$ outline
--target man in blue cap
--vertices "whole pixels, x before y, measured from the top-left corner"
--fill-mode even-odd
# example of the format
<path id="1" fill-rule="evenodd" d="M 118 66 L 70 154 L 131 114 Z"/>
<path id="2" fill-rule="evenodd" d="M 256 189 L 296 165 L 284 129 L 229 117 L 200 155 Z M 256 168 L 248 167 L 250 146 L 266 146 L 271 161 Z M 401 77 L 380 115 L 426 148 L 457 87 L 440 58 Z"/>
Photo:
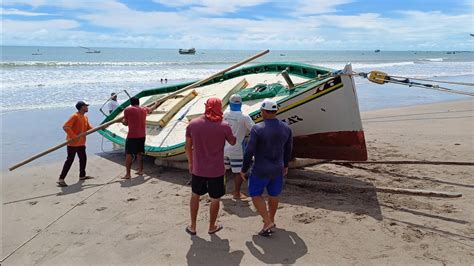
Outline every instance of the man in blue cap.
<path id="1" fill-rule="evenodd" d="M 224 119 L 231 127 L 233 134 L 237 138 L 236 145 L 225 144 L 224 151 L 224 160 L 226 169 L 230 169 L 234 176 L 234 186 L 233 199 L 246 199 L 247 197 L 240 192 L 241 186 L 243 181 L 239 174 L 241 170 L 243 159 L 243 142 L 245 137 L 250 131 L 254 123 L 250 116 L 243 113 L 241 109 L 242 105 L 242 100 L 241 96 L 237 94 L 233 94 L 229 100 L 229 104 L 230 110 L 224 114 Z"/>

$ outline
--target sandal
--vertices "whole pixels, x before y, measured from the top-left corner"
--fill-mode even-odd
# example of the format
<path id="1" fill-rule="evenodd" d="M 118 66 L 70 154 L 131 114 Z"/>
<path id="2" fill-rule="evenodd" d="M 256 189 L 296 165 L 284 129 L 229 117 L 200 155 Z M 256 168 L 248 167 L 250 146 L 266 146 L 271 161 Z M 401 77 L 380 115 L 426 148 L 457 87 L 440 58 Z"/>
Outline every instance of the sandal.
<path id="1" fill-rule="evenodd" d="M 191 230 L 188 225 L 185 230 L 188 234 L 192 236 L 196 235 L 196 232 L 191 231 Z"/>
<path id="2" fill-rule="evenodd" d="M 82 181 L 85 180 L 92 179 L 95 177 L 89 176 L 83 176 L 85 177 L 81 177 L 78 179 Z"/>
<path id="3" fill-rule="evenodd" d="M 266 237 L 270 237 L 273 232 L 271 229 L 262 229 L 259 233 L 258 231 L 258 235 Z"/>
<path id="4" fill-rule="evenodd" d="M 223 229 L 223 226 L 219 224 L 215 230 L 207 232 L 209 233 L 207 234 L 214 234 Z"/>
<path id="5" fill-rule="evenodd" d="M 67 187 L 68 186 L 64 180 L 60 181 L 58 181 L 56 182 L 59 187 Z"/>

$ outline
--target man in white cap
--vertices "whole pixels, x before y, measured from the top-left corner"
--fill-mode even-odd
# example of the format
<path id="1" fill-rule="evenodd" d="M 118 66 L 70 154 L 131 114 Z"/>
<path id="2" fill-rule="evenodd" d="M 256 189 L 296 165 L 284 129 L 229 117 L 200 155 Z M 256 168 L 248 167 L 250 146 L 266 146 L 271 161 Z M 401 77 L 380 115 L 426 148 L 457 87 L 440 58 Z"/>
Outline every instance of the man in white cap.
<path id="1" fill-rule="evenodd" d="M 241 96 L 237 94 L 233 94 L 229 100 L 229 104 L 230 110 L 224 114 L 224 119 L 231 127 L 233 133 L 236 138 L 236 145 L 233 146 L 226 142 L 224 149 L 224 160 L 226 169 L 231 169 L 231 171 L 234 175 L 234 186 L 233 199 L 245 199 L 248 197 L 240 193 L 241 186 L 243 181 L 240 175 L 243 159 L 243 153 L 244 139 L 254 124 L 253 120 L 251 119 L 249 115 L 242 113 L 241 109 L 242 105 L 242 100 Z"/>
<path id="2" fill-rule="evenodd" d="M 262 217 L 264 223 L 263 227 L 259 233 L 262 236 L 270 236 L 273 232 L 272 230 L 275 226 L 275 216 L 278 206 L 279 201 L 278 197 L 282 190 L 283 184 L 283 177 L 287 175 L 288 169 L 288 164 L 291 157 L 292 147 L 292 134 L 291 130 L 287 124 L 277 119 L 276 116 L 278 110 L 278 106 L 276 102 L 270 99 L 265 99 L 261 105 L 261 114 L 264 121 L 253 126 L 251 130 L 249 142 L 244 154 L 244 159 L 242 167 L 241 176 L 245 181 L 246 177 L 245 173 L 249 170 L 253 156 L 255 160 L 251 173 L 248 178 L 248 185 L 249 195 L 252 199 L 254 206 Z M 266 187 L 269 196 L 268 203 L 268 209 L 265 201 L 262 195 Z"/>

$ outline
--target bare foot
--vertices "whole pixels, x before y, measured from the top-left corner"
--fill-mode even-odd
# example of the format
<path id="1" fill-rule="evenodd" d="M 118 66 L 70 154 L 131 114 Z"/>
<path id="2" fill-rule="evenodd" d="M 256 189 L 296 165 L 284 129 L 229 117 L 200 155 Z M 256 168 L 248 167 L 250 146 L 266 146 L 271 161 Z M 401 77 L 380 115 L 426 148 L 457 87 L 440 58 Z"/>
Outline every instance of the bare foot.
<path id="1" fill-rule="evenodd" d="M 139 176 L 143 176 L 144 174 L 143 170 L 142 172 L 137 172 L 135 173 Z"/>
<path id="2" fill-rule="evenodd" d="M 120 178 L 122 179 L 126 179 L 124 180 L 131 179 L 131 176 L 130 175 L 126 175 L 123 177 Z"/>
<path id="3" fill-rule="evenodd" d="M 233 199 L 238 200 L 247 200 L 248 198 L 249 197 L 242 193 L 234 193 L 233 195 Z"/>

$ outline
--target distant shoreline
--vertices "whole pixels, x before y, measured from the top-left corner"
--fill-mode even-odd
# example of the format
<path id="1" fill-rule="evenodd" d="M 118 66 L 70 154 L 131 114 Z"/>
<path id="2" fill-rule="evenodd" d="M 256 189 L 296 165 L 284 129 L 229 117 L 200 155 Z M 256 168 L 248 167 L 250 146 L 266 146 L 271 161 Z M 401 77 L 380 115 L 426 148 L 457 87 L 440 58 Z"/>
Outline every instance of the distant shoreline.
<path id="1" fill-rule="evenodd" d="M 350 52 L 374 52 L 375 49 L 359 50 L 344 49 L 336 50 L 328 50 L 310 49 L 300 50 L 302 49 L 291 50 L 273 49 L 269 48 L 271 52 L 289 51 L 296 52 L 320 51 L 337 52 L 347 51 Z M 105 49 L 141 49 L 164 50 L 177 50 L 183 47 L 175 47 L 171 48 L 167 47 L 162 47 L 158 48 L 152 47 L 119 47 L 97 46 L 86 46 L 90 48 Z M 465 52 L 469 53 L 474 52 L 474 50 L 385 50 L 381 49 L 381 52 L 447 52 L 451 51 L 464 53 Z M 53 46 L 31 45 L 1 45 L 0 47 L 13 47 L 36 48 L 79 48 L 79 46 Z M 196 50 L 201 51 L 208 51 L 212 50 L 225 51 L 259 51 L 262 49 L 227 49 L 205 48 L 196 48 Z"/>

